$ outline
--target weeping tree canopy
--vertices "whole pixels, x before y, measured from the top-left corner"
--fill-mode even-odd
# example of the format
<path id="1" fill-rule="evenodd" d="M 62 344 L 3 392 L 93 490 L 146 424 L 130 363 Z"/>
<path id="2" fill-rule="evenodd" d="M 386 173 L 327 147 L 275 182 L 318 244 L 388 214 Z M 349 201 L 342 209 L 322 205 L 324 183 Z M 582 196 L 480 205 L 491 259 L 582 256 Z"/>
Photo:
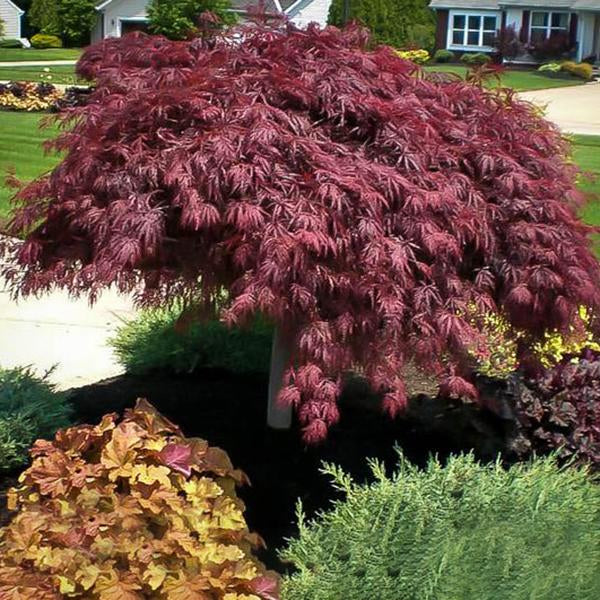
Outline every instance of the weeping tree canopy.
<path id="1" fill-rule="evenodd" d="M 388 46 L 369 50 L 368 33 L 357 27 L 300 30 L 254 26 L 181 43 L 139 34 L 105 41 L 87 50 L 78 65 L 78 74 L 98 81 L 89 106 L 67 110 L 60 118 L 71 125 L 53 145 L 67 154 L 56 170 L 21 189 L 10 232 L 26 240 L 4 242 L 5 272 L 16 294 L 40 293 L 58 286 L 93 297 L 111 283 L 124 292 L 135 291 L 140 305 L 160 305 L 180 296 L 204 310 L 214 305 L 229 325 L 244 325 L 260 312 L 274 322 L 294 348 L 279 400 L 296 406 L 307 441 L 321 440 L 339 416 L 337 405 L 342 372 L 358 368 L 383 396 L 383 407 L 393 416 L 406 405 L 402 366 L 408 360 L 441 377 L 443 393 L 475 396 L 474 388 L 464 377 L 465 357 L 482 336 L 467 317 L 468 310 L 502 311 L 509 322 L 536 339 L 548 328 L 565 329 L 578 323 L 580 305 L 598 309 L 600 270 L 587 238 L 591 230 L 577 219 L 576 169 L 566 159 L 570 149 L 557 130 L 509 92 L 493 92 L 459 81 L 429 80 L 416 66 L 397 57 Z"/>

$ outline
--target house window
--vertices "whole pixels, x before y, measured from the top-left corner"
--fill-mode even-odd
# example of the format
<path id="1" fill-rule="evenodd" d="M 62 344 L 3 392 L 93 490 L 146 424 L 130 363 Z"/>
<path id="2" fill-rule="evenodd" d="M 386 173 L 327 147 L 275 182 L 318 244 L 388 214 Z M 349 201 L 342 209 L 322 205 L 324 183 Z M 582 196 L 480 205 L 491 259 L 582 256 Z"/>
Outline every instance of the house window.
<path id="1" fill-rule="evenodd" d="M 492 46 L 497 27 L 497 16 L 486 16 L 478 14 L 454 14 L 452 25 L 452 45 L 458 46 L 488 47 Z"/>
<path id="2" fill-rule="evenodd" d="M 568 13 L 564 12 L 531 12 L 530 42 L 539 42 L 549 38 L 554 35 L 561 33 L 566 33 L 568 28 Z"/>

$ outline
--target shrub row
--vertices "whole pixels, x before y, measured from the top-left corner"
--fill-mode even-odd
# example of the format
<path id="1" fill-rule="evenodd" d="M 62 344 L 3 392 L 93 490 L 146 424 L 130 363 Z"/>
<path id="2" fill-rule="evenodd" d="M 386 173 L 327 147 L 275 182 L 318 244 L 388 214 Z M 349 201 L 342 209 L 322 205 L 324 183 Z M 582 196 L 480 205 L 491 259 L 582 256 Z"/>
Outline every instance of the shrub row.
<path id="1" fill-rule="evenodd" d="M 586 80 L 586 81 L 591 79 L 593 75 L 593 66 L 586 62 L 576 63 L 572 61 L 566 61 L 562 62 L 551 62 L 541 65 L 538 69 L 538 71 L 551 75 L 555 75 L 564 73 Z"/>

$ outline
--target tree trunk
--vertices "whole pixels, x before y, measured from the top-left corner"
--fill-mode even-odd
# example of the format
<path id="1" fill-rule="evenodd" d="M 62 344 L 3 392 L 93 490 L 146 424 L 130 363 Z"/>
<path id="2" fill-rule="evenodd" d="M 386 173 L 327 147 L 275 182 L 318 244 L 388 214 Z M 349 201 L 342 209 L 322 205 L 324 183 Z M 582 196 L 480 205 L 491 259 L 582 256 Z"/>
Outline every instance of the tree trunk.
<path id="1" fill-rule="evenodd" d="M 267 421 L 269 427 L 276 429 L 290 429 L 292 421 L 292 406 L 280 406 L 277 402 L 277 397 L 282 386 L 283 376 L 285 371 L 288 366 L 291 353 L 290 345 L 279 329 L 275 329 L 273 338 L 269 384 L 268 410 Z"/>

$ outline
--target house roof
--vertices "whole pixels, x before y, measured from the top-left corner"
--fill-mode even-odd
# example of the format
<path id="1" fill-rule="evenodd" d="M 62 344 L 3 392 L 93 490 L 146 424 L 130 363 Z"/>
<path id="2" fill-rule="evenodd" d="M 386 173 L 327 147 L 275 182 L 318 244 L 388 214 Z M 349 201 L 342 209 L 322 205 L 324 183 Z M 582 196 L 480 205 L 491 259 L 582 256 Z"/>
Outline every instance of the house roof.
<path id="1" fill-rule="evenodd" d="M 23 10 L 18 6 L 11 0 L 6 0 L 7 4 L 13 7 L 17 11 L 19 15 L 22 15 L 26 12 Z"/>
<path id="2" fill-rule="evenodd" d="M 499 4 L 502 6 L 511 6 L 533 8 L 570 8 L 573 4 L 574 0 L 500 0 Z M 596 0 L 597 4 L 600 0 Z"/>
<path id="3" fill-rule="evenodd" d="M 268 13 L 275 12 L 283 12 L 287 8 L 294 3 L 295 0 L 264 0 L 265 9 Z M 258 5 L 259 0 L 231 0 L 232 11 L 240 12 L 246 12 L 247 7 Z M 102 10 L 116 0 L 95 0 L 95 5 L 97 10 Z"/>
<path id="4" fill-rule="evenodd" d="M 430 5 L 431 8 L 453 8 L 476 9 L 497 10 L 500 8 L 498 0 L 431 0 Z"/>
<path id="5" fill-rule="evenodd" d="M 259 4 L 258 0 L 230 0 L 231 6 L 233 11 L 240 12 L 245 12 L 249 7 L 253 7 Z M 280 0 L 264 0 L 264 8 L 267 13 L 278 13 L 282 12 Z"/>
<path id="6" fill-rule="evenodd" d="M 545 8 L 550 9 L 594 10 L 600 10 L 600 0 L 431 0 L 429 7 L 434 8 L 484 9 L 493 10 L 498 10 L 502 7 Z"/>
<path id="7" fill-rule="evenodd" d="M 571 7 L 577 10 L 600 10 L 600 0 L 575 0 Z"/>

